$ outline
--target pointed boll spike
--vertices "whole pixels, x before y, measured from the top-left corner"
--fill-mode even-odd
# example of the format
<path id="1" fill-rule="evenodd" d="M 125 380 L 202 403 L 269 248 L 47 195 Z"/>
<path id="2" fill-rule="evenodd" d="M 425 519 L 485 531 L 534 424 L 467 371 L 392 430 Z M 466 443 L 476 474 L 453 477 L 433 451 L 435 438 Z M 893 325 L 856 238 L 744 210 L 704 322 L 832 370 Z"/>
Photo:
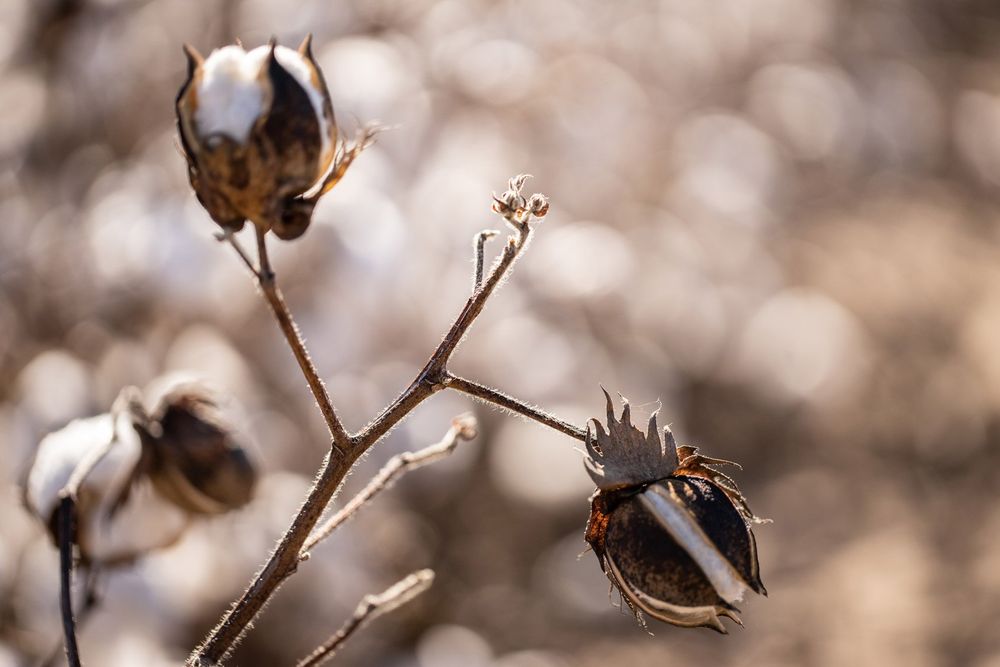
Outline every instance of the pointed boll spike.
<path id="1" fill-rule="evenodd" d="M 669 425 L 664 427 L 664 447 L 671 449 L 676 452 L 677 450 L 677 446 L 675 438 L 669 426 Z"/>
<path id="2" fill-rule="evenodd" d="M 604 394 L 606 398 L 607 423 L 609 428 L 616 421 L 614 413 L 614 408 L 612 400 L 610 395 L 606 389 L 601 385 L 601 389 Z"/>
<path id="3" fill-rule="evenodd" d="M 183 46 L 183 51 L 187 59 L 188 65 L 188 78 L 193 77 L 194 73 L 204 64 L 204 57 L 191 45 L 186 42 Z"/>
<path id="4" fill-rule="evenodd" d="M 622 414 L 621 419 L 622 424 L 627 426 L 631 426 L 631 422 L 630 419 L 631 415 L 630 406 L 628 399 L 621 394 L 618 394 L 623 404 Z"/>
<path id="5" fill-rule="evenodd" d="M 312 33 L 307 33 L 297 49 L 298 53 L 311 61 L 312 58 L 311 46 L 313 37 Z"/>
<path id="6" fill-rule="evenodd" d="M 662 455 L 663 451 L 662 441 L 659 438 L 657 420 L 657 411 L 654 411 L 650 416 L 647 427 L 647 433 L 646 437 L 647 441 L 647 446 L 659 449 Z"/>

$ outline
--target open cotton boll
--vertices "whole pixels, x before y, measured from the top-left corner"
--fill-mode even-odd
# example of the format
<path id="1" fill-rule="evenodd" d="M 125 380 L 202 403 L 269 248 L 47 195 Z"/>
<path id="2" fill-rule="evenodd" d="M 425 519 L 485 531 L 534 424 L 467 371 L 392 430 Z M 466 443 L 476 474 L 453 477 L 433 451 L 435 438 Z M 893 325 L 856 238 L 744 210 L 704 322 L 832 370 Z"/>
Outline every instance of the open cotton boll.
<path id="1" fill-rule="evenodd" d="M 61 500 L 60 495 L 75 471 L 86 459 L 110 445 L 105 454 L 84 479 L 77 493 L 78 542 L 82 556 L 93 561 L 113 561 L 130 558 L 173 541 L 184 529 L 188 520 L 184 512 L 164 499 L 157 497 L 149 483 L 132 489 L 137 467 L 142 457 L 142 442 L 128 411 L 120 410 L 76 421 L 42 439 L 27 480 L 26 499 L 29 509 L 49 526 Z"/>
<path id="2" fill-rule="evenodd" d="M 27 482 L 25 497 L 30 510 L 45 522 L 49 522 L 60 501 L 59 495 L 82 460 L 92 451 L 103 447 L 114 438 L 114 420 L 110 414 L 104 414 L 89 418 L 74 420 L 62 429 L 46 436 L 39 445 Z M 81 490 L 81 497 L 99 497 L 103 490 L 107 490 L 114 486 L 121 470 L 133 468 L 138 459 L 139 452 L 131 453 L 127 443 L 119 447 L 113 447 L 87 478 Z"/>
<path id="3" fill-rule="evenodd" d="M 264 114 L 269 103 L 265 80 L 261 73 L 271 50 L 271 46 L 261 46 L 248 52 L 238 45 L 230 45 L 213 51 L 204 62 L 201 80 L 197 88 L 198 105 L 194 118 L 199 134 L 204 137 L 223 134 L 240 143 L 245 143 L 256 120 Z M 274 52 L 278 62 L 306 92 L 319 122 L 323 162 L 329 157 L 331 148 L 329 122 L 323 111 L 325 93 L 314 79 L 314 67 L 298 52 L 285 46 L 274 46 Z"/>

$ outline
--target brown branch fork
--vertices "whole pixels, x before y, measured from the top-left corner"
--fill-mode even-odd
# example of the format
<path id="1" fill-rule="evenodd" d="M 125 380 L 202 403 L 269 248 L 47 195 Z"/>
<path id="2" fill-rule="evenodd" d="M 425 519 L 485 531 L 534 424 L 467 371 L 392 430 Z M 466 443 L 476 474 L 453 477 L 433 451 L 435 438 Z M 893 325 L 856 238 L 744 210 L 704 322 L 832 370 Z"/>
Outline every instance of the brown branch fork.
<path id="1" fill-rule="evenodd" d="M 519 208 L 515 211 L 498 210 L 514 230 L 487 275 L 483 276 L 483 248 L 491 233 L 480 233 L 475 239 L 476 269 L 473 292 L 441 342 L 409 386 L 377 416 L 357 433 L 349 433 L 343 425 L 311 359 L 278 285 L 268 259 L 265 232 L 257 228 L 258 261 L 256 265 L 230 232 L 218 237 L 230 243 L 254 275 L 304 375 L 329 429 L 331 446 L 311 489 L 290 526 L 250 585 L 186 662 L 191 667 L 205 667 L 223 662 L 282 583 L 295 572 L 309 549 L 349 517 L 334 518 L 319 531 L 314 530 L 331 500 L 355 462 L 419 404 L 442 389 L 450 389 L 468 394 L 485 402 L 532 419 L 581 441 L 586 439 L 586 431 L 535 407 L 494 389 L 452 374 L 447 364 L 470 328 L 528 243 L 532 233 L 529 212 Z M 448 448 L 447 439 L 434 447 Z M 517 184 L 515 192 L 520 189 L 523 178 Z M 385 476 L 394 479 L 395 471 Z"/>

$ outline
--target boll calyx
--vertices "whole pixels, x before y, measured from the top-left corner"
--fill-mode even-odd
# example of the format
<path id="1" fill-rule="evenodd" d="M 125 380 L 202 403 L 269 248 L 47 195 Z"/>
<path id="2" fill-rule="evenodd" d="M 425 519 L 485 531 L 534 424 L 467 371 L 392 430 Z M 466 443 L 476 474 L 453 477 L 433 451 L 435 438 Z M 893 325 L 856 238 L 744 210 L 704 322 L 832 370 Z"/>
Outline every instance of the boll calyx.
<path id="1" fill-rule="evenodd" d="M 620 420 L 615 418 L 611 397 L 605 392 L 607 403 L 607 430 L 594 418 L 594 436 L 588 425 L 586 469 L 596 484 L 586 536 L 603 570 L 638 618 L 641 611 L 661 621 L 684 627 L 704 626 L 726 634 L 720 616 L 726 616 L 741 624 L 735 605 L 748 590 L 767 595 L 759 575 L 756 542 L 750 525 L 757 521 L 733 480 L 713 467 L 731 462 L 701 456 L 694 447 L 678 446 L 668 427 L 661 441 L 654 412 L 645 434 L 631 424 L 630 408 L 626 399 Z"/>
<path id="2" fill-rule="evenodd" d="M 257 477 L 256 469 L 236 435 L 235 426 L 222 417 L 213 395 L 201 385 L 187 382 L 174 384 L 152 401 L 145 401 L 137 387 L 124 388 L 108 413 L 74 421 L 42 439 L 26 479 L 24 498 L 27 509 L 47 527 L 54 540 L 59 539 L 55 524 L 56 511 L 71 478 L 84 462 L 101 452 L 98 462 L 83 479 L 75 495 L 76 527 L 74 538 L 83 561 L 114 566 L 175 542 L 197 516 L 227 512 L 250 501 Z M 151 410 L 143 403 L 153 402 Z"/>
<path id="3" fill-rule="evenodd" d="M 342 173 L 334 169 L 338 150 L 338 133 L 328 89 L 311 49 L 311 39 L 308 35 L 296 51 L 273 42 L 246 52 L 241 45 L 224 46 L 204 58 L 189 46 L 184 47 L 188 60 L 188 76 L 175 101 L 180 140 L 188 165 L 189 180 L 198 198 L 213 219 L 226 230 L 238 231 L 248 219 L 264 232 L 272 231 L 281 239 L 293 239 L 305 232 L 319 198 Z"/>

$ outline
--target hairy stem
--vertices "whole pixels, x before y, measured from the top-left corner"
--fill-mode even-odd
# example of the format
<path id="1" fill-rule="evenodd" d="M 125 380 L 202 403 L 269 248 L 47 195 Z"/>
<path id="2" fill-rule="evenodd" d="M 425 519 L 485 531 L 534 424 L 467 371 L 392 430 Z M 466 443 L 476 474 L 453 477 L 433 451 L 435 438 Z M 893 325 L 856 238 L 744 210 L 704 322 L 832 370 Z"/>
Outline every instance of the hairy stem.
<path id="1" fill-rule="evenodd" d="M 491 238 L 499 234 L 497 230 L 483 230 L 477 234 L 474 240 L 475 254 L 475 258 L 474 291 L 479 289 L 482 283 L 484 272 L 484 264 L 485 244 Z"/>
<path id="2" fill-rule="evenodd" d="M 310 551 L 320 542 L 328 537 L 340 526 L 355 516 L 359 510 L 377 495 L 391 487 L 396 480 L 408 472 L 444 458 L 454 451 L 459 441 L 472 439 L 476 432 L 476 419 L 470 415 L 466 414 L 453 419 L 451 428 L 441 441 L 414 452 L 405 452 L 392 457 L 373 479 L 342 508 L 315 530 L 304 545 L 300 554 L 301 561 L 307 559 Z"/>
<path id="3" fill-rule="evenodd" d="M 328 420 L 333 438 L 333 446 L 307 498 L 266 564 L 242 596 L 188 659 L 187 664 L 193 667 L 205 667 L 218 664 L 229 654 L 259 612 L 285 579 L 296 571 L 303 546 L 354 462 L 425 399 L 444 388 L 447 362 L 530 238 L 531 231 L 527 222 L 511 222 L 517 233 L 511 238 L 480 288 L 474 292 L 444 338 L 416 378 L 399 396 L 359 433 L 351 436 L 346 433 L 335 414 L 273 277 L 256 272 L 262 289 L 322 409 L 327 405 L 333 418 Z M 234 239 L 229 235 L 228 241 L 238 248 Z"/>
<path id="4" fill-rule="evenodd" d="M 426 569 L 412 573 L 378 595 L 368 595 L 359 603 L 352 616 L 338 631 L 312 653 L 298 663 L 296 667 L 313 667 L 330 659 L 349 638 L 368 623 L 380 616 L 406 604 L 427 590 L 433 582 L 434 572 Z"/>
<path id="5" fill-rule="evenodd" d="M 255 226 L 257 234 L 259 262 L 258 278 L 261 289 L 272 310 L 281 330 L 299 365 L 330 432 L 334 448 L 342 451 L 348 446 L 350 437 L 336 413 L 329 395 L 307 350 L 300 331 L 293 318 L 271 270 L 267 252 L 265 233 Z"/>
<path id="6" fill-rule="evenodd" d="M 560 419 L 538 408 L 490 387 L 450 374 L 446 376 L 444 383 L 446 388 L 468 394 L 488 403 L 532 419 L 578 440 L 586 441 L 586 431 Z"/>

